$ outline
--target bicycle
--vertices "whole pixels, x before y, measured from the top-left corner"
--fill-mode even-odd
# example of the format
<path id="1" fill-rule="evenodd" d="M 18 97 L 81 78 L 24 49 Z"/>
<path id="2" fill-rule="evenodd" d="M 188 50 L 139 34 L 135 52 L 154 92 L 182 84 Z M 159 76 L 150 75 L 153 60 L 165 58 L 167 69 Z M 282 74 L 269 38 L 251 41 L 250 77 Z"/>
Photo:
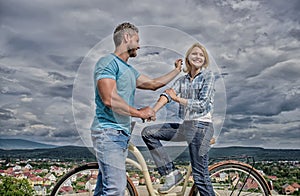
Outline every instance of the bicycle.
<path id="1" fill-rule="evenodd" d="M 228 195 L 235 196 L 241 195 L 258 196 L 271 196 L 271 191 L 268 184 L 264 178 L 254 167 L 254 158 L 252 165 L 236 160 L 237 157 L 229 157 L 234 159 L 230 159 L 218 161 L 212 164 L 209 167 L 210 174 L 216 196 L 224 196 Z M 94 162 L 91 162 L 78 167 L 72 170 L 63 176 L 54 187 L 51 193 L 51 196 L 64 195 L 93 195 L 93 191 L 97 180 L 98 170 L 98 163 Z M 193 184 L 191 188 L 188 188 L 189 178 L 193 172 L 190 163 L 189 165 L 183 181 L 180 186 L 176 185 L 177 189 L 172 189 L 167 193 L 159 193 L 156 187 L 152 184 L 150 175 L 147 164 L 141 152 L 134 144 L 130 143 L 128 149 L 136 159 L 128 158 L 126 159 L 126 163 L 141 171 L 145 180 L 145 184 L 149 195 L 152 196 L 166 195 L 171 196 L 183 196 L 187 194 L 190 196 L 195 196 L 199 195 L 197 187 Z M 126 196 L 138 196 L 139 192 L 131 179 L 127 176 Z M 252 157 L 242 157 L 248 160 Z"/>

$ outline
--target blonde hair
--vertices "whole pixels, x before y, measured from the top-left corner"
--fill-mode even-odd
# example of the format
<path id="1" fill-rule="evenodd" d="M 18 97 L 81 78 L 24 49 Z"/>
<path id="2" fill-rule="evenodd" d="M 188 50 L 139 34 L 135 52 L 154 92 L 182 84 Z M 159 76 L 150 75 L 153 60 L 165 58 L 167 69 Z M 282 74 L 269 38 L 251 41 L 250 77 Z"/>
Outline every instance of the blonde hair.
<path id="1" fill-rule="evenodd" d="M 193 48 L 197 47 L 201 49 L 202 50 L 204 54 L 205 60 L 204 65 L 203 63 L 202 68 L 207 68 L 209 64 L 209 57 L 207 51 L 204 46 L 199 43 L 195 43 L 187 50 L 185 58 L 185 63 L 186 67 L 183 71 L 187 73 L 189 73 L 191 70 L 191 65 L 188 60 L 188 56 L 189 56 L 193 49 Z"/>

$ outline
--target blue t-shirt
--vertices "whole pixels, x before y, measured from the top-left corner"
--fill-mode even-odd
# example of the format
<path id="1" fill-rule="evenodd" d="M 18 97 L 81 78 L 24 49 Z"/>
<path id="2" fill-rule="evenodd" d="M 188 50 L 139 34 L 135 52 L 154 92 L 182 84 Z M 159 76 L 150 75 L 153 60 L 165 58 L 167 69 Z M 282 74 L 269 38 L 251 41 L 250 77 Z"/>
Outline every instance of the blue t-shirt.
<path id="1" fill-rule="evenodd" d="M 128 105 L 133 106 L 134 104 L 134 98 L 136 87 L 136 81 L 140 74 L 137 70 L 112 53 L 106 56 L 99 59 L 95 66 L 94 73 L 95 99 L 96 109 L 94 121 L 91 127 L 92 130 L 96 130 L 108 128 L 112 128 L 118 130 L 124 130 L 129 136 L 130 134 L 131 117 L 129 116 L 119 114 L 115 112 L 110 108 L 104 105 L 103 101 L 99 95 L 97 87 L 97 81 L 104 78 L 108 78 L 113 79 L 116 81 L 118 95 L 123 98 Z"/>

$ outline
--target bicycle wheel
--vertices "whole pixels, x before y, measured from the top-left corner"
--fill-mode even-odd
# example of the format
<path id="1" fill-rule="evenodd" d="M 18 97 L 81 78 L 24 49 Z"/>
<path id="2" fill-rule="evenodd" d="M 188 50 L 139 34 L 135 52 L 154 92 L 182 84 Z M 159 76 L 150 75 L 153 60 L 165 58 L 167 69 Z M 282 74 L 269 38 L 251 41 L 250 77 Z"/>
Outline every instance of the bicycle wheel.
<path id="1" fill-rule="evenodd" d="M 231 161 L 223 161 L 215 164 L 209 167 L 210 176 L 216 196 L 228 196 L 226 195 L 235 196 L 245 196 L 243 195 L 252 196 L 267 196 L 271 195 L 269 187 L 267 183 L 263 177 L 253 168 L 249 165 L 241 162 L 235 161 L 229 160 Z M 195 196 L 200 195 L 197 188 L 194 183 L 190 191 L 189 196 Z"/>
<path id="2" fill-rule="evenodd" d="M 65 195 L 74 196 L 72 195 L 85 196 L 91 196 L 93 195 L 96 184 L 98 173 L 98 164 L 93 162 L 94 163 L 89 163 L 78 167 L 72 170 L 63 176 L 54 187 L 51 193 L 51 196 Z M 134 185 L 131 180 L 127 176 L 127 185 L 125 193 L 126 196 L 136 196 L 138 195 Z"/>

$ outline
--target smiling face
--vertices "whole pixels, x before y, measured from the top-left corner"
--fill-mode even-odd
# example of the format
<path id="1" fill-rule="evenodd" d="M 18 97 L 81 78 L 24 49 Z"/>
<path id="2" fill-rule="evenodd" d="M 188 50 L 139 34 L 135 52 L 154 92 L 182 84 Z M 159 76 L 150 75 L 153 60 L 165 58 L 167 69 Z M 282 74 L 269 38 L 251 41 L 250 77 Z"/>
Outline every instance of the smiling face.
<path id="1" fill-rule="evenodd" d="M 131 36 L 130 37 L 128 42 L 127 49 L 129 56 L 130 57 L 136 57 L 137 55 L 137 50 L 140 48 L 139 43 L 139 37 L 137 33 L 136 33 Z"/>
<path id="2" fill-rule="evenodd" d="M 199 43 L 195 43 L 188 49 L 186 53 L 185 60 L 186 67 L 184 70 L 184 72 L 189 73 L 193 70 L 193 71 L 198 70 L 204 69 L 208 67 L 209 63 L 209 57 L 207 51 L 204 46 L 203 46 Z"/>
<path id="3" fill-rule="evenodd" d="M 205 61 L 205 56 L 203 50 L 198 47 L 194 47 L 191 51 L 191 52 L 188 56 L 188 60 L 191 66 L 192 66 L 197 69 L 199 69 L 204 65 Z"/>

